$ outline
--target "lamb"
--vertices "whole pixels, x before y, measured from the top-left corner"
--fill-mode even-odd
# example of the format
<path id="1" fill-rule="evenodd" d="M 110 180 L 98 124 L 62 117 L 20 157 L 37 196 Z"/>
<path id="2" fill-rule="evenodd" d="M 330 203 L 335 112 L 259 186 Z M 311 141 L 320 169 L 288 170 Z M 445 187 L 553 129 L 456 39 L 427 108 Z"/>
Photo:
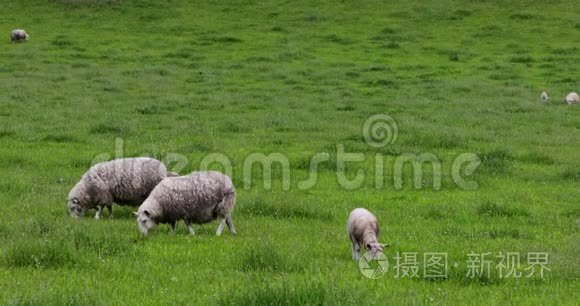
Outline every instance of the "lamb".
<path id="1" fill-rule="evenodd" d="M 216 234 L 220 236 L 224 228 L 224 224 L 227 224 L 230 234 L 236 234 L 232 220 L 232 212 L 235 205 L 236 197 L 235 187 L 229 177 L 219 172 L 213 171 L 204 171 L 202 172 L 194 172 L 187 176 L 175 177 L 168 177 L 158 184 L 135 214 L 138 226 L 143 235 L 147 235 L 149 230 L 159 223 L 167 223 L 171 225 L 172 232 L 174 232 L 176 224 L 179 220 L 184 220 L 191 235 L 195 234 L 191 224 L 201 224 L 210 222 L 216 219 L 221 218 Z"/>
<path id="2" fill-rule="evenodd" d="M 542 92 L 541 95 L 541 99 L 545 101 L 547 101 L 551 98 L 549 97 L 547 92 Z"/>
<path id="3" fill-rule="evenodd" d="M 72 217 L 78 218 L 84 215 L 87 210 L 95 208 L 97 211 L 94 219 L 100 219 L 103 207 L 107 207 L 110 216 L 112 219 L 112 206 L 113 202 L 121 205 L 138 206 L 146 199 L 158 183 L 168 176 L 179 175 L 175 173 L 167 173 L 166 166 L 161 162 L 153 158 L 141 157 L 139 158 L 129 158 L 121 159 L 100 163 L 93 166 L 84 174 L 79 182 L 73 187 L 68 196 L 68 209 Z"/>
<path id="4" fill-rule="evenodd" d="M 360 258 L 360 248 L 363 247 L 372 252 L 382 252 L 383 248 L 390 246 L 387 244 L 382 244 L 378 242 L 379 233 L 380 231 L 379 224 L 375 216 L 369 211 L 363 208 L 356 208 L 350 213 L 347 224 L 347 231 L 352 244 L 352 258 L 358 261 Z"/>
<path id="5" fill-rule="evenodd" d="M 565 98 L 566 103 L 570 104 L 569 105 L 573 104 L 577 104 L 580 103 L 580 96 L 575 92 L 570 92 Z"/>
<path id="6" fill-rule="evenodd" d="M 11 32 L 11 39 L 12 43 L 19 42 L 23 42 L 28 40 L 29 36 L 24 30 L 20 29 L 16 29 Z"/>

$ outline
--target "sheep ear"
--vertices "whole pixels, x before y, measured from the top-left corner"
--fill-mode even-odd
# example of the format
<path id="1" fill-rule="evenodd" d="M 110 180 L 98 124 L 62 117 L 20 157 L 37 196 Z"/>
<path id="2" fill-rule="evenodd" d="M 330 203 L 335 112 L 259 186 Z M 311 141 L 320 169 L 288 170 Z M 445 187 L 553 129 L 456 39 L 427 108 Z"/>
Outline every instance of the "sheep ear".
<path id="1" fill-rule="evenodd" d="M 137 217 L 138 216 L 139 216 L 138 212 L 133 212 L 133 215 Z"/>
<path id="2" fill-rule="evenodd" d="M 388 244 L 382 244 L 383 249 L 384 248 L 387 248 L 391 246 Z"/>

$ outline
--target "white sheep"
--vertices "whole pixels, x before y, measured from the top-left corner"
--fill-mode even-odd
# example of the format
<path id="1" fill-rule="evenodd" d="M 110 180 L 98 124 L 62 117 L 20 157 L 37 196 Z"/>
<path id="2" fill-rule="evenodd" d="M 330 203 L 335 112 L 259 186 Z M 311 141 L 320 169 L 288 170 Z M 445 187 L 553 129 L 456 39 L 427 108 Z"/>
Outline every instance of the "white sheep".
<path id="1" fill-rule="evenodd" d="M 169 223 L 174 233 L 177 221 L 184 220 L 191 235 L 195 234 L 191 224 L 201 224 L 210 222 L 216 219 L 221 218 L 216 234 L 220 236 L 226 223 L 232 236 L 236 234 L 232 220 L 232 213 L 236 200 L 236 193 L 234 185 L 229 177 L 219 172 L 211 171 L 194 172 L 187 176 L 175 177 L 168 177 L 158 184 L 135 214 L 140 231 L 145 235 L 158 223 Z"/>
<path id="2" fill-rule="evenodd" d="M 11 39 L 12 43 L 19 42 L 23 42 L 28 40 L 29 38 L 29 34 L 27 34 L 24 30 L 20 29 L 16 29 L 11 32 Z"/>
<path id="3" fill-rule="evenodd" d="M 545 101 L 547 101 L 551 98 L 548 95 L 548 93 L 544 91 L 544 92 L 541 93 L 541 99 Z"/>
<path id="4" fill-rule="evenodd" d="M 113 202 L 122 205 L 137 206 L 141 205 L 158 183 L 168 176 L 166 166 L 161 162 L 152 158 L 143 157 L 139 158 L 131 158 L 121 159 L 100 163 L 93 166 L 84 174 L 79 182 L 73 187 L 68 196 L 68 209 L 71 216 L 77 218 L 83 216 L 87 210 L 95 208 L 97 211 L 94 219 L 100 219 L 103 207 L 107 207 L 110 217 L 112 217 L 112 206 Z M 169 175 L 179 175 L 170 172 Z"/>
<path id="5" fill-rule="evenodd" d="M 380 230 L 379 224 L 375 216 L 369 211 L 363 208 L 356 208 L 350 213 L 347 224 L 347 231 L 352 244 L 352 257 L 355 261 L 360 259 L 360 250 L 363 246 L 367 251 L 378 252 L 382 252 L 383 248 L 390 246 L 387 244 L 382 244 L 378 242 Z"/>
<path id="6" fill-rule="evenodd" d="M 569 105 L 573 104 L 577 104 L 580 103 L 580 96 L 575 92 L 570 92 L 565 98 L 566 103 L 570 104 Z"/>

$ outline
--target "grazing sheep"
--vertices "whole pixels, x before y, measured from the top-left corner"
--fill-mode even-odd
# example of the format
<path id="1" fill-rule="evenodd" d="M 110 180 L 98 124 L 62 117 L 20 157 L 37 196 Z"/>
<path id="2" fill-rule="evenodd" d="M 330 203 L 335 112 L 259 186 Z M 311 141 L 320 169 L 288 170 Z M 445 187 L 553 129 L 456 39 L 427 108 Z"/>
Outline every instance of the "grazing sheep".
<path id="1" fill-rule="evenodd" d="M 356 208 L 350 213 L 347 224 L 347 231 L 352 244 L 352 256 L 354 260 L 360 260 L 360 250 L 362 246 L 369 251 L 380 252 L 385 248 L 389 246 L 388 244 L 382 244 L 378 242 L 379 233 L 380 231 L 379 224 L 375 216 L 367 210 L 363 208 Z"/>
<path id="2" fill-rule="evenodd" d="M 541 99 L 545 101 L 548 101 L 550 98 L 547 93 L 548 92 L 542 92 L 541 95 Z"/>
<path id="3" fill-rule="evenodd" d="M 566 103 L 570 104 L 569 105 L 573 104 L 577 104 L 580 103 L 580 96 L 575 92 L 570 92 L 565 98 Z"/>
<path id="4" fill-rule="evenodd" d="M 211 171 L 203 172 L 194 172 L 186 176 L 167 178 L 157 185 L 150 195 L 134 214 L 136 215 L 139 228 L 143 235 L 147 235 L 148 231 L 158 223 L 169 223 L 174 232 L 176 224 L 179 220 L 184 220 L 191 235 L 195 234 L 191 224 L 201 224 L 210 222 L 219 217 L 221 218 L 216 234 L 220 236 L 226 223 L 232 236 L 236 234 L 231 216 L 236 200 L 236 192 L 233 184 L 229 177 L 219 172 Z"/>
<path id="5" fill-rule="evenodd" d="M 113 202 L 121 205 L 138 206 L 146 199 L 158 183 L 168 176 L 166 166 L 161 162 L 152 158 L 143 157 L 139 158 L 131 158 L 121 159 L 100 163 L 92 167 L 84 174 L 79 182 L 73 187 L 68 196 L 68 209 L 71 216 L 77 218 L 83 216 L 87 210 L 95 208 L 97 211 L 94 219 L 100 219 L 103 207 L 107 207 L 110 217 L 112 217 L 112 206 Z M 169 173 L 169 176 L 178 174 Z"/>
<path id="6" fill-rule="evenodd" d="M 23 42 L 28 40 L 29 36 L 24 30 L 20 29 L 16 29 L 11 32 L 11 40 L 13 43 L 18 42 Z"/>

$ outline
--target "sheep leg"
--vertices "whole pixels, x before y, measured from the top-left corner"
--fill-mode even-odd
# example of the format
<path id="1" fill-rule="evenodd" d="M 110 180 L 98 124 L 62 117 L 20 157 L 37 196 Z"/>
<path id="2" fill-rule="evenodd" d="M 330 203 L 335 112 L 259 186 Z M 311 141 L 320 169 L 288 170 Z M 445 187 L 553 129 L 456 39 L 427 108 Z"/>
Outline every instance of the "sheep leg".
<path id="1" fill-rule="evenodd" d="M 191 222 L 185 221 L 186 225 L 188 228 L 190 235 L 195 235 L 195 231 L 194 230 Z"/>
<path id="2" fill-rule="evenodd" d="M 175 222 L 171 222 L 170 225 L 170 232 L 172 235 L 175 234 L 176 228 L 176 222 L 174 221 Z"/>
<path id="3" fill-rule="evenodd" d="M 94 219 L 96 219 L 97 220 L 101 218 L 102 210 L 102 206 L 98 205 L 100 206 L 97 206 L 96 211 L 97 209 Z"/>
<path id="4" fill-rule="evenodd" d="M 220 236 L 224 228 L 225 222 L 226 222 L 226 218 L 222 218 L 219 224 L 216 234 L 218 236 Z"/>
<path id="5" fill-rule="evenodd" d="M 225 219 L 227 225 L 230 233 L 232 235 L 236 235 L 236 233 L 231 216 L 232 215 L 228 215 Z"/>
<path id="6" fill-rule="evenodd" d="M 356 244 L 357 243 L 352 243 L 352 256 L 353 260 L 356 260 L 357 255 Z"/>
<path id="7" fill-rule="evenodd" d="M 353 243 L 353 259 L 357 261 L 360 259 L 360 247 L 357 243 Z"/>
<path id="8" fill-rule="evenodd" d="M 113 214 L 112 205 L 108 205 L 107 208 L 109 214 L 109 218 L 113 219 L 111 218 L 113 218 Z"/>

